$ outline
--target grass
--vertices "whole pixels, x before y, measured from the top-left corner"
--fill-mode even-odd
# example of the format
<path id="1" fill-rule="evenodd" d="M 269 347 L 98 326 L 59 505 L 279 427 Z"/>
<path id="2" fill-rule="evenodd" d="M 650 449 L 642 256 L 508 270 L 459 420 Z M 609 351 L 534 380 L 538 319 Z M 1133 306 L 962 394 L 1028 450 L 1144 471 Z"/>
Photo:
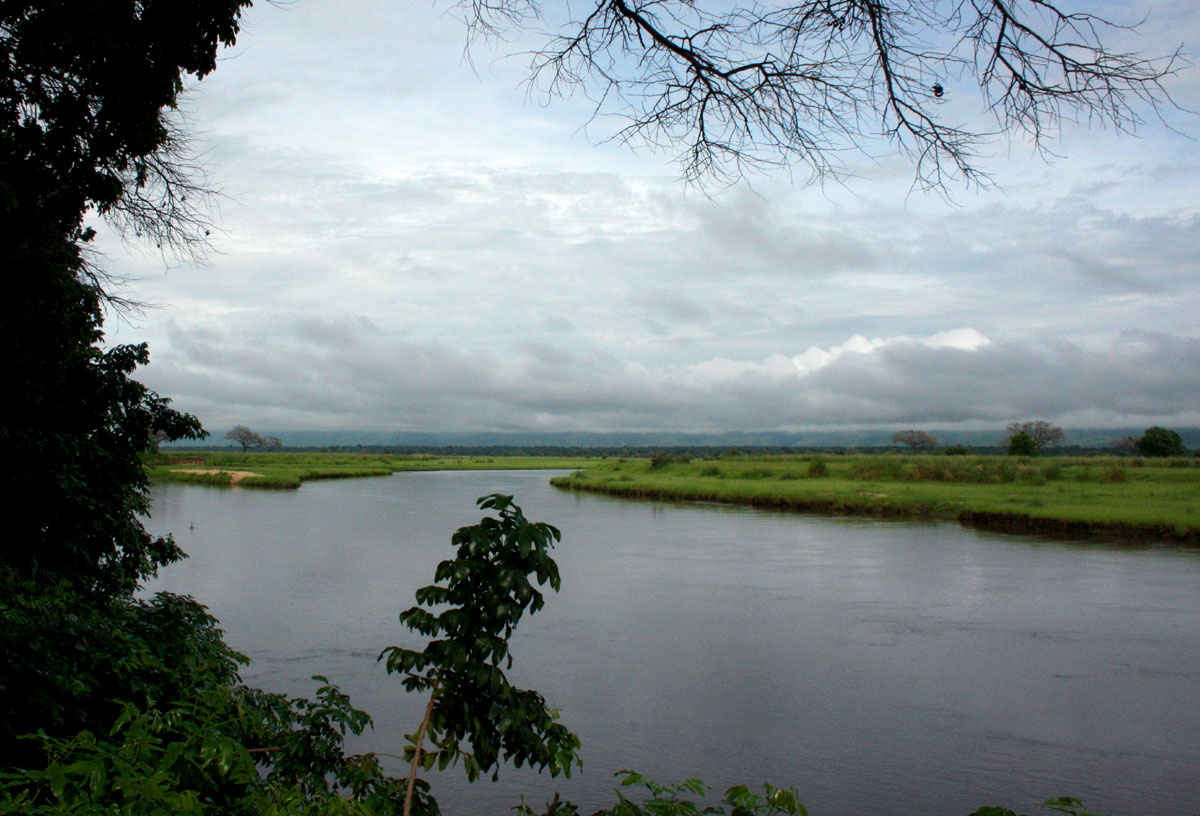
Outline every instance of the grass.
<path id="1" fill-rule="evenodd" d="M 1200 542 L 1200 459 L 1028 458 L 989 456 L 852 455 L 732 456 L 714 460 L 673 457 L 606 459 L 570 457 L 448 456 L 383 454 L 166 451 L 147 461 L 151 480 L 230 486 L 234 470 L 253 473 L 237 483 L 239 487 L 288 489 L 316 479 L 380 476 L 402 471 L 537 469 L 574 470 L 570 475 L 551 480 L 556 486 L 636 497 L 706 500 L 822 512 L 901 517 L 957 519 L 986 526 L 1071 533 L 1109 533 Z M 181 472 L 182 468 L 222 471 L 210 474 Z"/>
<path id="2" fill-rule="evenodd" d="M 594 461 L 581 471 L 552 480 L 557 486 L 623 495 L 717 501 L 868 515 L 959 519 L 987 525 L 1069 532 L 1105 532 L 1200 541 L 1200 459 L 1134 460 L 1115 458 L 1064 458 L 1027 459 L 991 456 L 819 456 L 805 455 L 673 461 L 653 467 L 646 461 Z"/>
<path id="3" fill-rule="evenodd" d="M 152 481 L 174 482 L 220 486 L 232 486 L 234 472 L 255 473 L 236 482 L 237 487 L 283 489 L 296 489 L 304 482 L 321 479 L 384 476 L 400 471 L 542 469 L 568 469 L 584 467 L 592 461 L 584 458 L 479 456 L 437 457 L 429 455 L 310 453 L 228 452 L 222 451 L 164 451 L 147 460 L 147 471 Z M 216 470 L 220 473 L 196 473 L 187 470 Z"/>

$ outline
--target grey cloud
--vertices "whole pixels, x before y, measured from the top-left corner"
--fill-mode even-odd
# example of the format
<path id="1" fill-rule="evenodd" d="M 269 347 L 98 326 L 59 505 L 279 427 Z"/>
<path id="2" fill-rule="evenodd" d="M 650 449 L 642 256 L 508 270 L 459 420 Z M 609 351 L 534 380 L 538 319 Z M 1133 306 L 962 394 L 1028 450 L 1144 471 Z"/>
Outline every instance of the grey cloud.
<path id="1" fill-rule="evenodd" d="M 294 323 L 263 335 L 176 325 L 168 352 L 158 354 L 146 374 L 148 383 L 215 427 L 237 422 L 270 422 L 277 428 L 514 429 L 550 426 L 594 430 L 647 429 L 760 429 L 831 425 L 911 423 L 1000 423 L 1032 416 L 1054 418 L 1092 412 L 1126 424 L 1172 417 L 1181 422 L 1200 422 L 1200 339 L 1141 331 L 1125 332 L 1106 348 L 1086 348 L 1058 339 L 1037 344 L 998 341 L 971 351 L 900 341 L 866 353 L 846 353 L 809 376 L 779 376 L 760 366 L 732 362 L 723 375 L 699 377 L 687 367 L 632 365 L 596 348 L 530 342 L 480 351 L 427 340 L 411 340 L 383 330 L 361 333 L 351 344 L 335 333 L 319 345 L 308 327 Z"/>

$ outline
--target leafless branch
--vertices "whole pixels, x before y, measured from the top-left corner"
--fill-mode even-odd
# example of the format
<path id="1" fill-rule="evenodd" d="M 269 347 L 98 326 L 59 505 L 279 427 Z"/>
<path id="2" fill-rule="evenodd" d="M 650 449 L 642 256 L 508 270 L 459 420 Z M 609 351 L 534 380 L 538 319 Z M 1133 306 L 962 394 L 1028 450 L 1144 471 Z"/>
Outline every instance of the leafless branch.
<path id="1" fill-rule="evenodd" d="M 117 170 L 122 183 L 122 195 L 114 205 L 100 213 L 108 224 L 125 239 L 151 244 L 167 255 L 201 261 L 206 257 L 213 226 L 209 216 L 213 209 L 215 196 L 202 165 L 196 156 L 190 139 L 178 122 L 167 118 L 164 123 L 168 130 L 166 140 L 156 151 Z"/>
<path id="2" fill-rule="evenodd" d="M 1187 67 L 1179 51 L 1156 59 L 1108 50 L 1102 36 L 1119 26 L 1089 13 L 1072 12 L 1049 0 L 810 0 L 776 5 L 730 5 L 711 0 L 584 0 L 583 11 L 555 24 L 544 45 L 530 55 L 530 86 L 553 97 L 584 89 L 596 102 L 596 117 L 623 116 L 614 138 L 675 152 L 689 181 L 733 180 L 759 165 L 806 167 L 811 179 L 840 176 L 844 150 L 867 150 L 873 138 L 884 137 L 913 160 L 917 184 L 940 190 L 955 178 L 977 186 L 989 183 L 979 166 L 980 145 L 999 134 L 1024 135 L 1041 149 L 1066 118 L 1133 131 L 1146 113 L 1173 104 L 1162 80 Z M 474 35 L 496 36 L 508 29 L 546 24 L 537 0 L 466 0 L 458 6 Z M 944 120 L 944 102 L 973 90 L 992 119 L 976 127 Z"/>

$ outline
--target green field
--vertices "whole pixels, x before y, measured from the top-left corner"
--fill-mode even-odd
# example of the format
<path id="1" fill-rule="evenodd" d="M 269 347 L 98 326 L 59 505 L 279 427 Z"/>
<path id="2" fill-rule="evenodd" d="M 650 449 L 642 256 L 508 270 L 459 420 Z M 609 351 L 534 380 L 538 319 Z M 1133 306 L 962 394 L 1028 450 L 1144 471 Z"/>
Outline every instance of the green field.
<path id="1" fill-rule="evenodd" d="M 710 459 L 600 460 L 566 477 L 553 479 L 557 486 L 629 496 L 742 503 L 790 509 L 883 516 L 957 519 L 992 527 L 1066 533 L 1105 533 L 1200 542 L 1200 459 L 1050 458 L 1021 459 L 995 456 L 807 455 Z"/>
<path id="2" fill-rule="evenodd" d="M 735 456 L 712 459 L 656 457 L 620 459 L 565 457 L 450 456 L 382 454 L 172 451 L 159 454 L 147 463 L 151 480 L 259 488 L 297 488 L 306 480 L 387 475 L 399 471 L 538 469 L 568 469 L 576 472 L 552 481 L 560 487 L 634 497 L 727 502 L 817 512 L 895 517 L 956 519 L 994 528 L 1069 533 L 1103 533 L 1200 542 L 1200 458 L 1164 459 L 966 456 L 841 455 Z"/>
<path id="3" fill-rule="evenodd" d="M 302 482 L 320 479 L 384 476 L 399 471 L 552 469 L 569 469 L 585 467 L 592 461 L 585 458 L 478 456 L 437 457 L 423 454 L 402 455 L 394 454 L 225 452 L 217 451 L 170 451 L 157 454 L 147 462 L 147 471 L 152 481 L 162 481 L 257 488 L 292 489 L 300 487 Z"/>

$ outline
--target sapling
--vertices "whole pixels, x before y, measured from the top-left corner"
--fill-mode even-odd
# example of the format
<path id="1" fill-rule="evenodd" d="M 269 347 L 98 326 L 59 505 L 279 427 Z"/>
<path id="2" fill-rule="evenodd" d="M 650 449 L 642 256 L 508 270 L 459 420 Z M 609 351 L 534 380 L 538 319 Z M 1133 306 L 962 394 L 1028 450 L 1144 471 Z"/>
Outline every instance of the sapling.
<path id="1" fill-rule="evenodd" d="M 513 665 L 507 641 L 526 611 L 533 615 L 545 605 L 539 585 L 559 591 L 560 573 L 549 553 L 562 534 L 549 524 L 528 521 L 510 496 L 495 494 L 478 499 L 480 509 L 496 511 L 498 517 L 485 517 L 476 525 L 461 528 L 451 537 L 457 555 L 437 565 L 434 584 L 416 590 L 417 605 L 400 613 L 401 622 L 430 639 L 422 651 L 393 646 L 380 653 L 389 673 L 402 673 L 405 690 L 430 693 L 425 714 L 404 755 L 411 767 L 404 813 L 410 815 L 417 770 L 447 767 L 461 759 L 471 782 L 489 770 L 495 780 L 501 760 L 569 776 L 573 767 L 581 764 L 578 758 L 579 738 L 557 720 L 557 713 L 538 692 L 511 686 L 503 671 Z"/>

